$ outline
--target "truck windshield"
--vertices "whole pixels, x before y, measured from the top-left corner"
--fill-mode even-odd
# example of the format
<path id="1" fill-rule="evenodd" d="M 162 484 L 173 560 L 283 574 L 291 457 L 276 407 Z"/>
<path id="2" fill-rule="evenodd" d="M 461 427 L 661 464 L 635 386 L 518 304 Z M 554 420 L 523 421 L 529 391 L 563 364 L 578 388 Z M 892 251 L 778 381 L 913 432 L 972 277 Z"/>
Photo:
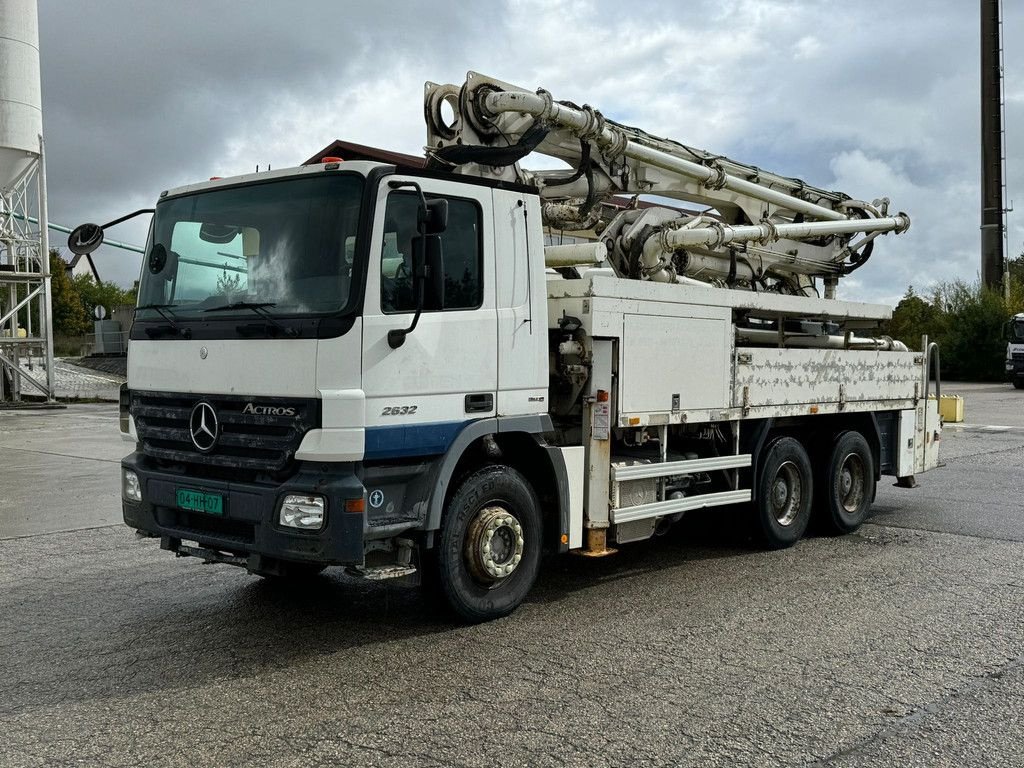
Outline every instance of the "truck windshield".
<path id="1" fill-rule="evenodd" d="M 1011 340 L 1015 342 L 1024 342 L 1024 320 L 1016 320 L 1012 322 Z"/>
<path id="2" fill-rule="evenodd" d="M 363 179 L 355 174 L 320 174 L 213 190 L 170 198 L 158 203 L 139 288 L 139 319 L 158 319 L 154 306 L 170 309 L 178 318 L 231 304 L 238 306 L 203 319 L 249 313 L 246 304 L 259 303 L 278 316 L 335 313 L 344 310 L 349 302 Z"/>

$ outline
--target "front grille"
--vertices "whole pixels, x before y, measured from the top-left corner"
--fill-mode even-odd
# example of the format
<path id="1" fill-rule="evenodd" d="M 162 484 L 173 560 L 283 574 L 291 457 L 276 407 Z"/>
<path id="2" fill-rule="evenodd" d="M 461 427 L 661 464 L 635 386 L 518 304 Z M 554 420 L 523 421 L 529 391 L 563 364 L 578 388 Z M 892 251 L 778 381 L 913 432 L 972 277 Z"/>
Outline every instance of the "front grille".
<path id="1" fill-rule="evenodd" d="M 1020 352 L 1013 352 L 1012 355 L 1012 360 L 1015 362 L 1024 362 L 1024 353 Z"/>
<path id="2" fill-rule="evenodd" d="M 289 398 L 266 398 L 134 391 L 131 396 L 131 411 L 144 453 L 157 459 L 210 468 L 278 473 L 288 468 L 305 433 L 320 425 L 319 401 L 315 399 Z M 219 424 L 217 440 L 210 452 L 199 451 L 191 439 L 189 423 L 193 408 L 201 401 L 208 403 L 214 408 Z M 294 409 L 294 415 L 280 415 L 244 413 L 243 409 L 250 403 L 257 409 L 269 408 Z"/>
<path id="3" fill-rule="evenodd" d="M 156 512 L 157 522 L 163 527 L 169 529 L 181 538 L 196 540 L 211 536 L 223 541 L 239 544 L 252 545 L 255 539 L 255 525 L 251 523 L 163 507 L 157 507 Z"/>

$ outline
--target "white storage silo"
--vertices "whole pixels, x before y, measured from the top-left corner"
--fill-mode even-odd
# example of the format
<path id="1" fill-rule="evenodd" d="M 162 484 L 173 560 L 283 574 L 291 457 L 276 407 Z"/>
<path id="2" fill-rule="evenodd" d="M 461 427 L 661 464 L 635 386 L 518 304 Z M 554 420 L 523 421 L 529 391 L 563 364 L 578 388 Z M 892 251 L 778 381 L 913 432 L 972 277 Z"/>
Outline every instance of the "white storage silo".
<path id="1" fill-rule="evenodd" d="M 41 98 L 37 9 L 36 0 L 0 0 L 0 193 L 9 190 L 38 159 L 40 150 L 39 137 L 42 132 Z"/>

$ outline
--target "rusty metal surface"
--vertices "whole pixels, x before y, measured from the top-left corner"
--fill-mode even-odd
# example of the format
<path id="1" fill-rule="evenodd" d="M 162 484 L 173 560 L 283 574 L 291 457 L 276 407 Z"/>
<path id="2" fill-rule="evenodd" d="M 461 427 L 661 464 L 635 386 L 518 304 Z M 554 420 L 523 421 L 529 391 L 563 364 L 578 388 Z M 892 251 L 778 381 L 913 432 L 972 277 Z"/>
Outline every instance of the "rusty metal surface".
<path id="1" fill-rule="evenodd" d="M 916 353 L 844 350 L 742 348 L 743 352 L 750 355 L 750 363 L 737 365 L 733 404 L 740 404 L 746 387 L 750 407 L 779 405 L 873 402 L 891 407 L 891 403 L 912 401 L 915 394 L 915 384 L 920 381 L 921 367 L 915 360 Z"/>

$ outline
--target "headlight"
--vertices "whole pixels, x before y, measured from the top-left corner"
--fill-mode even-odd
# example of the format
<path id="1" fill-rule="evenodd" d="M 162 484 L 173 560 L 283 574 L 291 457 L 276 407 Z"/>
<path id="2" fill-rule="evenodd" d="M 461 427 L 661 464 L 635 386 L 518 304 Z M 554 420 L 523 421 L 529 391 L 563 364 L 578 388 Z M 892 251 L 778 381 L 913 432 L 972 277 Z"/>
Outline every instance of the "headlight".
<path id="1" fill-rule="evenodd" d="M 122 469 L 122 498 L 127 501 L 132 502 L 141 502 L 142 498 L 141 485 L 137 474 L 133 470 Z"/>
<path id="2" fill-rule="evenodd" d="M 305 530 L 320 530 L 325 524 L 326 503 L 324 497 L 320 496 L 289 494 L 283 500 L 279 515 L 279 522 L 282 526 Z"/>

